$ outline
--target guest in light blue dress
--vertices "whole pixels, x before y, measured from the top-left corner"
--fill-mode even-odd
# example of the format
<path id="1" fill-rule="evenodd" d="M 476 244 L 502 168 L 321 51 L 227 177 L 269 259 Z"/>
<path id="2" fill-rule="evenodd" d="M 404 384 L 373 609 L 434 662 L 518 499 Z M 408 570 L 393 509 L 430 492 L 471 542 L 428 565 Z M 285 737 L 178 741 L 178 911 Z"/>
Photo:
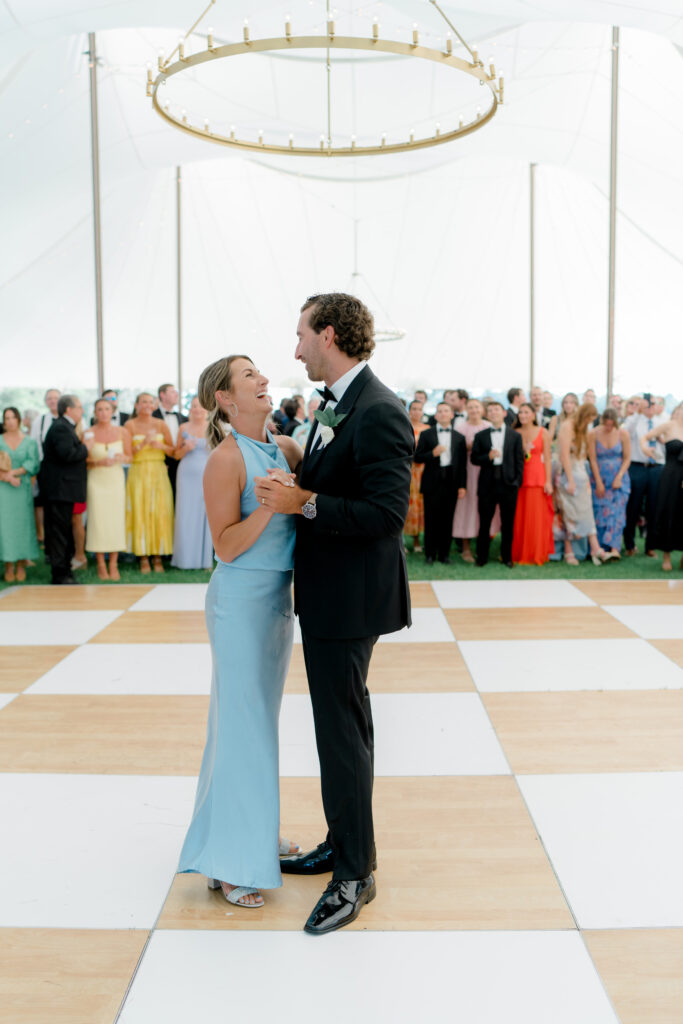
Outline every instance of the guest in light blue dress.
<path id="1" fill-rule="evenodd" d="M 214 559 L 213 544 L 205 507 L 203 488 L 203 475 L 209 455 L 206 436 L 207 415 L 195 395 L 191 403 L 188 423 L 181 426 L 174 457 L 179 461 L 176 484 L 175 527 L 171 566 L 183 569 L 203 569 L 212 567 Z"/>
<path id="2" fill-rule="evenodd" d="M 615 559 L 619 559 L 626 519 L 626 509 L 631 489 L 628 469 L 630 462 L 630 439 L 628 431 L 619 425 L 618 412 L 608 407 L 602 415 L 600 425 L 588 434 L 588 453 L 591 471 L 590 476 L 593 508 L 599 544 Z"/>
<path id="3" fill-rule="evenodd" d="M 288 437 L 275 438 L 263 426 L 272 408 L 266 394 L 267 381 L 246 357 L 228 357 L 205 369 L 199 381 L 199 399 L 210 412 L 207 441 L 212 452 L 205 475 L 206 504 L 216 546 L 216 565 L 206 596 L 206 619 L 214 659 L 207 733 L 193 816 L 181 853 L 178 871 L 205 873 L 212 889 L 222 888 L 226 899 L 239 906 L 261 906 L 263 901 L 257 889 L 280 887 L 278 721 L 284 685 L 291 654 L 294 623 L 291 592 L 295 532 L 294 517 L 268 512 L 254 497 L 254 479 L 277 467 L 284 480 L 300 458 L 300 448 Z M 226 393 L 230 396 L 231 433 L 225 437 Z"/>

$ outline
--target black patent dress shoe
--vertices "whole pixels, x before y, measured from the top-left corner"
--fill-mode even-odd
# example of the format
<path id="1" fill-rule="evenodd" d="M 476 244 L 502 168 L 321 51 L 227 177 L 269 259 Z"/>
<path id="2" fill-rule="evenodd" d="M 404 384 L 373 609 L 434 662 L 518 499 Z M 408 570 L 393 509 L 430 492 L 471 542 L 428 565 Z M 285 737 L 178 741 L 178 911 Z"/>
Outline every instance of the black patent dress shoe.
<path id="1" fill-rule="evenodd" d="M 430 557 L 426 557 L 425 561 L 427 565 L 433 565 L 434 563 L 434 558 Z"/>
<path id="2" fill-rule="evenodd" d="M 320 935 L 337 930 L 347 925 L 357 918 L 363 906 L 375 899 L 376 893 L 375 878 L 371 875 L 366 878 L 358 880 L 335 880 L 331 881 L 306 922 L 303 930 L 309 934 Z"/>
<path id="3" fill-rule="evenodd" d="M 334 853 L 329 842 L 325 840 L 313 850 L 305 853 L 280 859 L 280 868 L 282 873 L 305 875 L 311 875 L 332 872 L 334 868 Z M 377 869 L 376 855 L 373 855 L 372 871 Z"/>

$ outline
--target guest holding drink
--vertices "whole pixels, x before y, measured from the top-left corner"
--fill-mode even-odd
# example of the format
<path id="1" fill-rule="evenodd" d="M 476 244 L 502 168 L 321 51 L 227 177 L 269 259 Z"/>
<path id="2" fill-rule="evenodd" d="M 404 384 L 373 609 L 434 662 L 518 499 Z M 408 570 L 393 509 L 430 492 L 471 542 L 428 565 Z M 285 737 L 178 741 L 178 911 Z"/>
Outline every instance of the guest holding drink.
<path id="1" fill-rule="evenodd" d="M 586 464 L 588 449 L 588 431 L 598 413 L 595 405 L 588 403 L 580 406 L 574 414 L 566 419 L 559 431 L 560 472 L 556 494 L 558 505 L 565 525 L 565 561 L 571 565 L 579 564 L 570 545 L 573 538 L 587 537 L 593 564 L 598 565 L 609 559 L 608 554 L 599 546 L 593 509 L 591 489 Z"/>
<path id="2" fill-rule="evenodd" d="M 453 537 L 462 540 L 462 559 L 467 563 L 474 564 L 475 559 L 471 549 L 471 540 L 477 537 L 479 530 L 478 495 L 478 486 L 480 467 L 473 464 L 471 456 L 475 435 L 492 425 L 484 417 L 484 406 L 479 400 L 474 398 L 467 401 L 467 419 L 458 419 L 454 429 L 465 437 L 467 452 L 467 471 L 466 496 L 457 502 L 453 523 Z M 497 510 L 490 527 L 490 533 L 493 537 L 500 529 L 500 515 Z"/>
<path id="3" fill-rule="evenodd" d="M 537 424 L 536 413 L 531 403 L 522 403 L 519 408 L 514 429 L 519 433 L 522 439 L 524 454 L 524 472 L 516 508 L 512 548 L 512 563 L 532 565 L 545 564 L 554 550 L 551 469 L 551 445 L 548 431 Z"/>
<path id="4" fill-rule="evenodd" d="M 188 423 L 181 425 L 174 456 L 178 463 L 173 554 L 171 565 L 183 569 L 211 568 L 214 560 L 214 548 L 205 507 L 203 487 L 203 475 L 209 455 L 206 433 L 207 425 L 207 413 L 195 395 L 190 404 Z"/>
<path id="5" fill-rule="evenodd" d="M 5 569 L 4 576 L 6 582 L 23 582 L 26 578 L 26 561 L 38 559 L 39 551 L 36 534 L 31 478 L 37 473 L 39 465 L 39 455 L 36 441 L 22 433 L 20 411 L 14 407 L 4 409 L 2 421 L 3 430 L 0 436 L 0 560 L 4 562 Z"/>
<path id="6" fill-rule="evenodd" d="M 110 399 L 102 398 L 95 403 L 93 425 L 84 433 L 84 441 L 88 449 L 88 461 L 87 499 L 88 515 L 85 545 L 87 550 L 96 554 L 98 577 L 103 580 L 119 581 L 118 552 L 126 549 L 126 524 L 125 479 L 123 464 L 130 462 L 132 453 L 131 435 L 124 428 L 112 423 L 114 409 Z M 105 559 L 105 553 L 109 554 L 108 567 Z"/>
<path id="7" fill-rule="evenodd" d="M 588 434 L 587 440 L 589 461 L 591 469 L 590 476 L 593 494 L 593 508 L 599 545 L 607 551 L 610 559 L 620 560 L 623 533 L 626 522 L 626 510 L 630 489 L 629 467 L 631 456 L 631 445 L 628 431 L 619 425 L 619 412 L 610 406 L 602 413 L 600 425 Z"/>
<path id="8" fill-rule="evenodd" d="M 671 552 L 675 550 L 683 550 L 683 402 L 673 410 L 671 419 L 654 427 L 641 440 L 641 448 L 645 455 L 651 455 L 651 442 L 657 441 L 665 446 L 665 463 L 660 478 L 655 509 L 653 538 L 647 546 L 663 552 L 662 571 L 668 572 L 672 569 Z M 679 566 L 683 571 L 683 555 Z"/>
<path id="9" fill-rule="evenodd" d="M 153 418 L 155 398 L 149 393 L 141 393 L 136 400 L 134 416 L 127 421 L 124 429 L 129 432 L 132 442 L 132 463 L 126 484 L 126 533 L 128 550 L 140 557 L 140 572 L 147 574 L 151 571 L 149 557 L 153 557 L 154 572 L 164 572 L 161 556 L 172 553 L 174 520 L 173 496 L 165 459 L 173 456 L 175 449 L 169 428 L 163 419 Z"/>
<path id="10" fill-rule="evenodd" d="M 413 553 L 418 554 L 423 552 L 420 542 L 420 535 L 424 534 L 424 499 L 420 491 L 421 481 L 425 465 L 412 462 L 409 507 L 404 530 L 404 535 L 413 538 Z M 420 400 L 414 399 L 407 408 L 414 434 L 416 447 L 421 433 L 428 428 L 428 424 L 424 421 L 424 405 Z"/>

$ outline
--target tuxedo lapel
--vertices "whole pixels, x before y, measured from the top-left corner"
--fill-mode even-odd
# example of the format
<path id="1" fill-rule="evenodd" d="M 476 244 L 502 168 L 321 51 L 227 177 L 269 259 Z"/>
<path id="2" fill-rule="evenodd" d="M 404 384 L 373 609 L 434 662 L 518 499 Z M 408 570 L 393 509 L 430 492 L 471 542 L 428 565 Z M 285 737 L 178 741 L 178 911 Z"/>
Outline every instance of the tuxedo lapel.
<path id="1" fill-rule="evenodd" d="M 334 410 L 334 415 L 345 417 L 334 429 L 336 436 L 343 427 L 352 413 L 356 402 L 363 389 L 374 375 L 367 365 L 354 379 L 348 387 Z M 325 451 L 327 446 L 317 445 L 315 449 L 312 448 L 313 436 L 316 431 L 317 421 L 316 425 L 312 427 L 307 443 L 304 458 L 304 464 L 310 460 L 317 459 Z"/>

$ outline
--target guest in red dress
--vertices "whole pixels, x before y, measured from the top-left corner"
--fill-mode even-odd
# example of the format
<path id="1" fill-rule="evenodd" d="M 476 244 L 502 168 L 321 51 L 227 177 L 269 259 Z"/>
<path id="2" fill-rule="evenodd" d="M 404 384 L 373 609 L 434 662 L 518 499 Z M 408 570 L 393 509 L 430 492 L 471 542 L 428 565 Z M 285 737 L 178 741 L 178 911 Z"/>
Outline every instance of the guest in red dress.
<path id="1" fill-rule="evenodd" d="M 515 428 L 522 437 L 525 459 L 523 481 L 519 492 L 515 517 L 512 550 L 513 563 L 526 564 L 546 564 L 550 554 L 554 553 L 552 488 L 551 477 L 551 448 L 550 435 L 546 429 L 537 425 L 535 410 L 526 402 L 519 407 Z"/>

